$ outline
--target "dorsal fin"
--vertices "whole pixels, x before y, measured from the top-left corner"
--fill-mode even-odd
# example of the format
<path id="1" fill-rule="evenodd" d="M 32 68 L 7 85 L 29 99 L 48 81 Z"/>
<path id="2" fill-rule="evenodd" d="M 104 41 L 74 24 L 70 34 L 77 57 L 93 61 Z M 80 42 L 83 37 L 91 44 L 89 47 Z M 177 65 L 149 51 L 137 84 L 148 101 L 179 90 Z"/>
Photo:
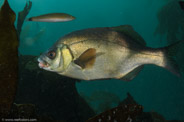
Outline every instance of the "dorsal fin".
<path id="1" fill-rule="evenodd" d="M 119 25 L 121 26 L 113 27 L 112 26 L 112 30 L 115 31 L 125 34 L 130 37 L 134 40 L 141 44 L 145 46 L 146 44 L 145 40 L 135 31 L 131 25 Z"/>

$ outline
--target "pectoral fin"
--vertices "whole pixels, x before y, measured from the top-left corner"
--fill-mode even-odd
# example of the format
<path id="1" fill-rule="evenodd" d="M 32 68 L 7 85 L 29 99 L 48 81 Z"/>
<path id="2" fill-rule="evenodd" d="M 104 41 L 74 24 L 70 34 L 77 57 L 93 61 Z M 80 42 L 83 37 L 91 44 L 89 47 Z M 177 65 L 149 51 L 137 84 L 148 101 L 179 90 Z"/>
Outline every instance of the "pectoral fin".
<path id="1" fill-rule="evenodd" d="M 94 65 L 96 58 L 96 49 L 92 48 L 87 49 L 84 53 L 83 53 L 79 56 L 80 57 L 73 62 L 78 65 L 83 69 L 90 68 L 92 68 L 93 64 Z"/>
<path id="2" fill-rule="evenodd" d="M 128 74 L 121 78 L 120 79 L 124 81 L 130 81 L 135 78 L 140 71 L 141 71 L 144 66 L 143 64 L 142 66 L 140 66 L 136 68 L 132 71 L 128 73 Z"/>

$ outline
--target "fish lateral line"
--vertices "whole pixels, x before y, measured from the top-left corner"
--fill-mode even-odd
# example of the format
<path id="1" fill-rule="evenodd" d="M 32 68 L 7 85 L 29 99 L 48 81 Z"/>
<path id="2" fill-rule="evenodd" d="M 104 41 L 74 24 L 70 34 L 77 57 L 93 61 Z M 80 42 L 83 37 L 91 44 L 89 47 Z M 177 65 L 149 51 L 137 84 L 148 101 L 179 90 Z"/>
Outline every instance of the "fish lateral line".
<path id="1" fill-rule="evenodd" d="M 145 50 L 139 51 L 139 49 L 137 49 L 137 50 L 132 48 L 125 45 L 121 45 L 121 46 L 130 50 L 134 52 L 139 52 L 139 54 L 148 55 L 156 56 L 160 57 L 164 57 L 163 56 L 158 54 L 157 56 L 154 52 L 154 55 L 152 52 L 152 54 L 150 53 L 146 53 L 146 51 L 151 51 L 156 52 L 154 51 L 159 50 L 157 48 L 153 48 L 147 47 L 145 45 Z M 74 45 L 80 43 L 81 43 L 92 40 L 96 41 L 101 39 L 86 39 L 88 40 L 84 40 L 72 43 L 67 46 L 69 46 Z M 105 40 L 105 41 L 111 44 L 120 45 L 117 43 L 113 42 L 106 39 Z M 152 50 L 149 50 L 150 49 Z"/>

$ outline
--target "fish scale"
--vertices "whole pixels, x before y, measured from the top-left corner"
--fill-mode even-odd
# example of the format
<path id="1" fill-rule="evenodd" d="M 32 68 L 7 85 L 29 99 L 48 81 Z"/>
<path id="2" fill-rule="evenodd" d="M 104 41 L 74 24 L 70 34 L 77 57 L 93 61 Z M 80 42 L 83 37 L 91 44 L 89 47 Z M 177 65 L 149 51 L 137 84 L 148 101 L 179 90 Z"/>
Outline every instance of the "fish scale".
<path id="1" fill-rule="evenodd" d="M 47 58 L 42 58 L 47 56 L 47 52 L 41 55 L 39 59 L 40 63 L 46 62 L 46 64 L 49 64 L 49 67 L 39 67 L 49 71 L 50 69 L 62 75 L 82 80 L 87 80 L 106 79 L 113 78 L 128 81 L 132 80 L 142 69 L 145 64 L 151 64 L 159 66 L 167 69 L 177 75 L 179 74 L 177 67 L 177 65 L 173 65 L 175 61 L 173 57 L 174 57 L 172 52 L 177 49 L 179 43 L 174 44 L 168 47 L 163 48 L 159 48 L 153 49 L 155 48 L 146 47 L 146 44 L 143 38 L 136 32 L 133 29 L 130 25 L 124 25 L 116 27 L 106 27 L 86 29 L 75 31 L 68 34 L 58 40 L 49 50 L 59 55 L 64 50 L 69 50 L 66 52 L 71 52 L 66 55 L 64 53 L 55 57 Z M 62 61 L 66 62 L 66 58 L 68 63 L 61 63 Z M 71 56 L 73 58 L 67 58 Z"/>

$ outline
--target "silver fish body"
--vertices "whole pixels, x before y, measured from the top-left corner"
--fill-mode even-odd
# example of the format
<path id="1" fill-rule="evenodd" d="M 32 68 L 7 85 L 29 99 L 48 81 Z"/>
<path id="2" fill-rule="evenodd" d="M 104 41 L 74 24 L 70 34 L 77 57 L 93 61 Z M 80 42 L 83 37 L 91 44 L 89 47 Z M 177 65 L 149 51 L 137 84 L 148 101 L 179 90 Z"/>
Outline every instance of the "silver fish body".
<path id="1" fill-rule="evenodd" d="M 43 22 L 62 22 L 74 20 L 76 18 L 74 16 L 64 13 L 49 13 L 51 14 L 46 14 L 42 15 L 29 18 L 28 21 L 32 21 Z"/>
<path id="2" fill-rule="evenodd" d="M 116 27 L 96 28 L 88 29 L 76 31 L 69 34 L 63 37 L 54 44 L 47 52 L 42 54 L 38 59 L 40 68 L 51 71 L 57 72 L 58 74 L 78 79 L 84 80 L 107 79 L 111 78 L 120 79 L 128 81 L 133 79 L 141 70 L 145 64 L 153 64 L 162 67 L 166 68 L 172 72 L 178 75 L 178 70 L 176 66 L 172 64 L 166 53 L 169 49 L 163 48 L 156 49 L 150 48 L 145 46 L 145 43 L 143 39 L 139 34 L 134 31 L 132 27 L 128 25 Z"/>

